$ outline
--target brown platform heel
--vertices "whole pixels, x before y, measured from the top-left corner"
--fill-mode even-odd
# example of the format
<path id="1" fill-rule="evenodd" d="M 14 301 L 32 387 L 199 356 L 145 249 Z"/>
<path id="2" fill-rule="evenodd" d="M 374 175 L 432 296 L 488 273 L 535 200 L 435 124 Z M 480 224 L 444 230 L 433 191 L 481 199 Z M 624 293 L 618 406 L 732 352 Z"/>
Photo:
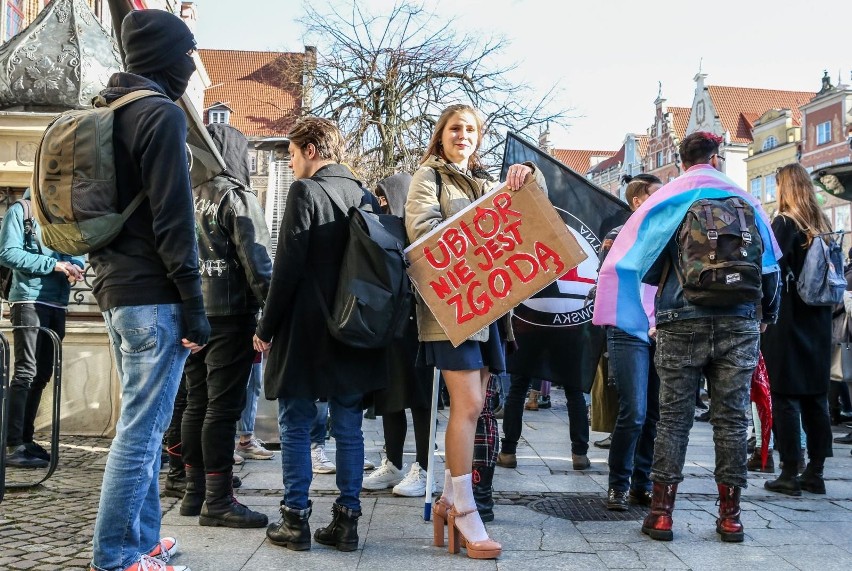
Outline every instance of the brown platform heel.
<path id="1" fill-rule="evenodd" d="M 456 519 L 462 518 L 474 514 L 478 514 L 476 509 L 461 513 L 457 512 L 454 507 L 448 512 L 448 541 L 449 545 L 448 549 L 451 554 L 458 554 L 463 545 L 466 549 L 467 557 L 475 559 L 497 559 L 502 553 L 502 545 L 490 538 L 477 542 L 468 541 L 456 525 Z"/>
<path id="2" fill-rule="evenodd" d="M 432 510 L 433 532 L 433 545 L 437 547 L 445 547 L 444 536 L 444 530 L 447 525 L 448 512 L 454 507 L 448 503 L 442 495 L 435 503 Z"/>

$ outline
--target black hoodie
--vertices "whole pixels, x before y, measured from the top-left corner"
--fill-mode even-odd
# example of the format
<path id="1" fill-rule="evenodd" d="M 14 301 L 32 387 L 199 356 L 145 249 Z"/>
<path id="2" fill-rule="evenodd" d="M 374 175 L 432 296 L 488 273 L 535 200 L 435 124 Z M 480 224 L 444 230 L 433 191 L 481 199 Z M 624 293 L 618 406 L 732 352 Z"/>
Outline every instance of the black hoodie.
<path id="1" fill-rule="evenodd" d="M 115 111 L 113 136 L 118 194 L 118 209 L 123 210 L 140 191 L 147 197 L 131 216 L 116 239 L 105 247 L 90 254 L 89 259 L 95 273 L 93 291 L 101 310 L 124 306 L 178 303 L 201 295 L 197 247 L 194 228 L 194 213 L 186 150 L 187 123 L 183 111 L 167 97 L 147 97 Z M 112 76 L 107 87 L 101 94 L 109 102 L 135 90 L 148 89 L 166 94 L 164 89 L 150 79 L 127 73 L 117 73 Z"/>

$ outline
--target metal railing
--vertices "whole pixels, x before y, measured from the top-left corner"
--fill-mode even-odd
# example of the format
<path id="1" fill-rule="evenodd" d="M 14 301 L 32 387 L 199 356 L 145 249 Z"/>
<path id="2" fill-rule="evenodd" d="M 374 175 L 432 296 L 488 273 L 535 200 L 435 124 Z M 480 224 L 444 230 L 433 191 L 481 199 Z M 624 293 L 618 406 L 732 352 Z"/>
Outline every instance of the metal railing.
<path id="1" fill-rule="evenodd" d="M 45 327 L 31 325 L 15 326 L 11 329 L 37 329 L 48 336 L 54 345 L 53 379 L 53 402 L 51 436 L 50 453 L 50 460 L 45 474 L 38 481 L 21 483 L 17 482 L 6 484 L 6 445 L 8 434 L 8 421 L 10 401 L 10 387 L 11 383 L 10 366 L 11 355 L 9 342 L 5 334 L 0 330 L 0 503 L 4 499 L 6 488 L 17 489 L 38 486 L 50 478 L 58 466 L 59 452 L 62 358 L 62 346 L 60 337 L 52 330 Z"/>

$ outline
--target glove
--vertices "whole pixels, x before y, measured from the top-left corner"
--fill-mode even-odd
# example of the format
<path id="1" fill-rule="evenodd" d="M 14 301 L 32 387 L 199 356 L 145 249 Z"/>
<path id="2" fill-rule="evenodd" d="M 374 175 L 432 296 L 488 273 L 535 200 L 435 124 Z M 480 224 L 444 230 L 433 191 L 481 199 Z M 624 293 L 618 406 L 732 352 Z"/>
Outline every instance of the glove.
<path id="1" fill-rule="evenodd" d="M 211 330 L 204 308 L 202 295 L 183 300 L 183 315 L 186 339 L 199 345 L 205 345 L 208 343 Z"/>

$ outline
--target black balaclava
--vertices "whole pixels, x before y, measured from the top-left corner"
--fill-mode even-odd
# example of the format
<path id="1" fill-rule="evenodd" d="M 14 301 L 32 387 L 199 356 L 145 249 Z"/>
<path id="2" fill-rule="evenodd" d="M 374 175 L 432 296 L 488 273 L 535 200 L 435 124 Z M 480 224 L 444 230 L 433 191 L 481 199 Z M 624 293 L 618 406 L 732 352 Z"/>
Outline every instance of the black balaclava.
<path id="1" fill-rule="evenodd" d="M 121 40 L 125 55 L 125 63 L 126 71 L 149 78 L 159 84 L 171 99 L 175 100 L 182 96 L 195 69 L 194 61 L 187 53 L 197 46 L 194 37 L 184 22 L 177 16 L 161 10 L 150 9 L 129 12 L 122 22 Z"/>
<path id="2" fill-rule="evenodd" d="M 222 156 L 226 166 L 226 172 L 247 186 L 251 186 L 248 154 L 249 147 L 248 141 L 244 134 L 232 126 L 224 124 L 209 124 L 207 129 L 216 147 Z"/>

